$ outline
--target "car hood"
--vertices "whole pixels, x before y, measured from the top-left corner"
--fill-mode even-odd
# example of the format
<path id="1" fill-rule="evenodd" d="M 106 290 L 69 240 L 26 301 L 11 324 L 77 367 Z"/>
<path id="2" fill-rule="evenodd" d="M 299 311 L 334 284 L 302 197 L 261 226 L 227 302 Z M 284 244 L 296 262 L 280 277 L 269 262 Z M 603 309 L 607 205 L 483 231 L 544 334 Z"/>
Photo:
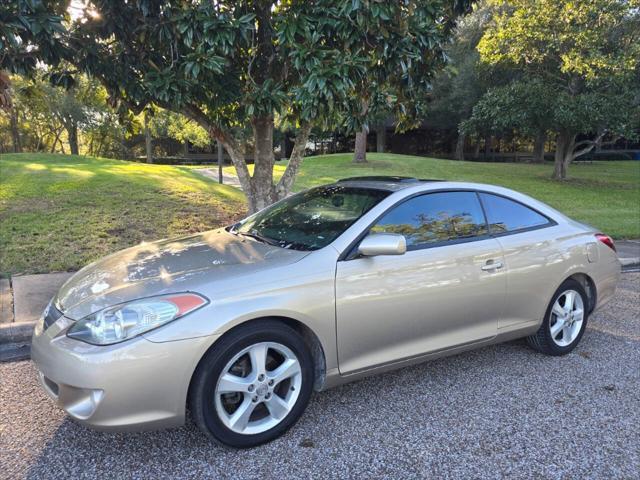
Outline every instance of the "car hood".
<path id="1" fill-rule="evenodd" d="M 142 244 L 113 254 L 85 267 L 70 278 L 62 287 L 54 300 L 55 304 L 68 318 L 78 319 L 106 307 L 140 298 L 169 293 L 185 291 L 203 292 L 207 284 L 239 275 L 295 262 L 306 256 L 308 252 L 295 251 L 265 244 L 249 238 L 236 236 L 223 229 L 219 229 L 187 237 Z"/>

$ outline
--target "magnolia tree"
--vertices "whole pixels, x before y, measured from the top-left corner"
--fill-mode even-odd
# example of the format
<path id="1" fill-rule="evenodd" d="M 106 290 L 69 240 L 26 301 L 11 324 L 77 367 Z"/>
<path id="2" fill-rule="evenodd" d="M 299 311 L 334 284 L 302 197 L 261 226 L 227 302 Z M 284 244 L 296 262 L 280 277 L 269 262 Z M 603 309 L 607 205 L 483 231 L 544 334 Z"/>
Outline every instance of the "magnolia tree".
<path id="1" fill-rule="evenodd" d="M 467 128 L 492 128 L 496 130 L 515 128 L 525 134 L 540 138 L 552 131 L 556 144 L 554 178 L 566 178 L 568 166 L 575 158 L 588 152 L 605 140 L 613 141 L 621 135 L 632 137 L 638 131 L 640 92 L 640 3 L 636 0 L 596 0 L 581 2 L 569 0 L 491 0 L 492 4 L 497 11 L 478 46 L 481 60 L 489 65 L 515 69 L 519 76 L 512 84 L 490 90 L 474 108 L 472 119 L 466 124 Z"/>
<path id="2" fill-rule="evenodd" d="M 337 118 L 355 130 L 361 129 L 382 106 L 397 115 L 401 127 L 411 125 L 421 111 L 422 101 L 432 75 L 444 62 L 443 48 L 456 17 L 467 8 L 467 2 L 438 0 L 389 2 L 374 0 L 298 0 L 276 1 L 221 0 L 217 1 L 96 0 L 89 2 L 82 18 L 67 19 L 65 32 L 53 31 L 57 42 L 64 44 L 55 51 L 76 68 L 97 78 L 107 87 L 113 104 L 138 112 L 151 103 L 187 116 L 205 129 L 213 140 L 221 142 L 230 156 L 249 204 L 250 211 L 256 211 L 288 194 L 301 163 L 311 127 L 335 123 Z M 283 176 L 276 183 L 273 176 L 274 157 L 273 140 L 275 117 L 295 126 L 296 136 L 292 153 Z M 251 128 L 255 168 L 252 176 L 247 165 L 242 134 Z M 62 73 L 53 79 L 68 84 L 73 72 Z M 33 2 L 9 1 L 15 11 Z M 42 39 L 34 37 L 27 40 L 44 48 Z M 59 2 L 46 3 L 56 13 Z"/>
<path id="3" fill-rule="evenodd" d="M 18 122 L 18 113 L 12 101 L 9 73 L 30 74 L 40 62 L 56 64 L 61 60 L 61 54 L 63 50 L 60 40 L 65 30 L 62 25 L 63 15 L 68 6 L 68 2 L 64 1 L 47 0 L 27 1 L 14 0 L 0 2 L 0 110 L 8 112 L 10 120 L 10 127 L 13 139 L 13 147 L 15 152 L 21 152 L 21 147 Z"/>

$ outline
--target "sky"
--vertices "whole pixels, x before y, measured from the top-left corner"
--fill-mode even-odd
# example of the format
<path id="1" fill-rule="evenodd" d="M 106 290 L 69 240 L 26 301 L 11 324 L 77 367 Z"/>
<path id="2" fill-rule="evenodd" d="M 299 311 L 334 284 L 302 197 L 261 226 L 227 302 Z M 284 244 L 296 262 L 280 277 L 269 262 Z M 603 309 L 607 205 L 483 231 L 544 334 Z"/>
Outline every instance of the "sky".
<path id="1" fill-rule="evenodd" d="M 76 20 L 82 16 L 85 9 L 90 2 L 90 0 L 72 0 L 68 8 L 68 11 L 70 15 L 72 20 Z M 97 11 L 92 9 L 90 12 L 93 16 L 98 15 Z"/>

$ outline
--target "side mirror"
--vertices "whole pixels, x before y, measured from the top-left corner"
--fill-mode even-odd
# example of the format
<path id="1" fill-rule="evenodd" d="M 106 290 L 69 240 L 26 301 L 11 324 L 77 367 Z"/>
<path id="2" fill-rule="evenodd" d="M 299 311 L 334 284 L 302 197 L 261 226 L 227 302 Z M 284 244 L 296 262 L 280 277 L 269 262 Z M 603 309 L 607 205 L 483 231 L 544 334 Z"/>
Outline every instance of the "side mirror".
<path id="1" fill-rule="evenodd" d="M 365 256 L 392 255 L 403 255 L 406 251 L 406 241 L 405 236 L 398 234 L 374 233 L 368 235 L 363 239 L 358 247 L 358 254 Z"/>

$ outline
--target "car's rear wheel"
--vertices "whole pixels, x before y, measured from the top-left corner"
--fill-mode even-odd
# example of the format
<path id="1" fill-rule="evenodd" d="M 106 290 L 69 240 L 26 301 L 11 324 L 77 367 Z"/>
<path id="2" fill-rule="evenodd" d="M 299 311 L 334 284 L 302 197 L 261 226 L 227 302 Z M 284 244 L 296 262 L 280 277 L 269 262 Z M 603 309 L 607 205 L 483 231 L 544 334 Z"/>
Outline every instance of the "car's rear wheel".
<path id="1" fill-rule="evenodd" d="M 312 359 L 304 342 L 295 330 L 285 324 L 272 320 L 263 320 L 242 326 L 221 339 L 204 357 L 195 373 L 190 394 L 191 413 L 197 425 L 214 440 L 225 445 L 240 448 L 252 447 L 272 440 L 281 435 L 296 422 L 306 407 L 311 393 L 313 381 Z"/>
<path id="2" fill-rule="evenodd" d="M 527 339 L 530 346 L 543 353 L 557 356 L 569 353 L 576 347 L 583 335 L 587 324 L 589 309 L 588 297 L 582 285 L 573 279 L 567 279 L 557 290 L 551 300 L 546 312 L 544 321 L 538 331 Z"/>

